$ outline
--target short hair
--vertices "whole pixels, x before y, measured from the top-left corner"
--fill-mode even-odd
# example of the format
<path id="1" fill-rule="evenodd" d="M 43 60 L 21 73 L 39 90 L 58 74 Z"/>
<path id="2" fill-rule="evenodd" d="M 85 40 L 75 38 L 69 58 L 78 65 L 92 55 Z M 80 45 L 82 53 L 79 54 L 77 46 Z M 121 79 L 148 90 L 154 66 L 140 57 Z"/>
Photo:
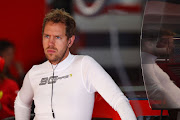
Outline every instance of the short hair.
<path id="1" fill-rule="evenodd" d="M 175 36 L 175 33 L 170 31 L 166 29 L 158 29 L 160 30 L 156 29 L 143 29 L 142 34 L 142 41 L 157 41 L 159 37 L 160 40 L 163 36 Z"/>
<path id="2" fill-rule="evenodd" d="M 2 56 L 2 53 L 8 48 L 14 48 L 14 44 L 8 41 L 10 40 L 6 39 L 0 39 L 0 56 Z"/>
<path id="3" fill-rule="evenodd" d="M 76 29 L 76 25 L 75 21 L 72 16 L 63 9 L 53 9 L 48 13 L 46 14 L 44 20 L 43 19 L 42 33 L 44 33 L 44 29 L 47 22 L 60 23 L 61 23 L 65 24 L 66 28 L 66 35 L 68 39 L 72 37 L 74 34 L 75 36 Z"/>

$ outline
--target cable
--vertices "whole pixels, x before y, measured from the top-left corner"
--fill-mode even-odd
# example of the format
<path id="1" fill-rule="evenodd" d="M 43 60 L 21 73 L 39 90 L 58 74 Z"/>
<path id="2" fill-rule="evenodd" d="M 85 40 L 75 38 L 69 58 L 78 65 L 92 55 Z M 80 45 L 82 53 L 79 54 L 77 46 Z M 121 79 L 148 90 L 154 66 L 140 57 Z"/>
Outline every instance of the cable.
<path id="1" fill-rule="evenodd" d="M 67 51 L 69 44 L 68 44 L 65 51 L 60 59 L 58 64 L 53 68 L 53 65 L 51 63 L 53 71 L 52 84 L 51 97 L 51 105 L 52 115 L 54 119 L 55 117 L 55 115 L 52 104 L 53 98 L 53 90 L 54 76 L 54 72 L 57 67 L 61 61 L 64 57 Z"/>
<path id="2" fill-rule="evenodd" d="M 55 67 L 54 69 L 52 64 L 52 67 L 53 71 L 52 84 L 51 97 L 51 105 L 52 115 L 54 119 L 55 117 L 55 116 L 52 104 L 53 94 L 53 88 L 54 76 L 54 71 L 58 65 L 58 63 Z"/>

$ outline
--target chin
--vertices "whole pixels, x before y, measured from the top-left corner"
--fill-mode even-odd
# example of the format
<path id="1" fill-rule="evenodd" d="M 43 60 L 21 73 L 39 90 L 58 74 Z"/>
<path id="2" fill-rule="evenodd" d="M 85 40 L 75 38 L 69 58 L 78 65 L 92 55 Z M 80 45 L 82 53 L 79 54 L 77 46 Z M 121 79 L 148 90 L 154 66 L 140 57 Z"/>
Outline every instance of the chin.
<path id="1" fill-rule="evenodd" d="M 53 55 L 51 54 L 52 55 L 46 54 L 46 57 L 49 61 L 53 61 L 55 59 Z"/>
<path id="2" fill-rule="evenodd" d="M 55 58 L 51 57 L 47 57 L 48 60 L 54 62 L 52 61 L 56 61 Z"/>

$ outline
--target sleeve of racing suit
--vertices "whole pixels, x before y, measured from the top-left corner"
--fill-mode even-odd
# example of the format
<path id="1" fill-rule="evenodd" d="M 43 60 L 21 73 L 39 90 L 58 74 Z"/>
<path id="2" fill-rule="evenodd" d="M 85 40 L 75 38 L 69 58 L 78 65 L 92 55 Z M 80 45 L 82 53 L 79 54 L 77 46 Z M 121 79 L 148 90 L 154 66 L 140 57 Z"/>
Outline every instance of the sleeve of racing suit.
<path id="1" fill-rule="evenodd" d="M 82 68 L 83 80 L 86 87 L 89 92 L 96 92 L 96 91 L 109 103 L 112 108 L 117 111 L 122 120 L 136 120 L 136 117 L 128 100 L 114 81 L 106 71 L 92 58 L 88 56 L 85 56 L 82 61 Z"/>
<path id="2" fill-rule="evenodd" d="M 15 119 L 18 120 L 30 120 L 31 106 L 31 105 L 33 98 L 33 92 L 32 87 L 30 83 L 29 76 L 29 72 L 28 72 L 25 77 L 24 80 L 23 85 L 19 92 L 18 93 L 18 94 L 15 101 Z"/>

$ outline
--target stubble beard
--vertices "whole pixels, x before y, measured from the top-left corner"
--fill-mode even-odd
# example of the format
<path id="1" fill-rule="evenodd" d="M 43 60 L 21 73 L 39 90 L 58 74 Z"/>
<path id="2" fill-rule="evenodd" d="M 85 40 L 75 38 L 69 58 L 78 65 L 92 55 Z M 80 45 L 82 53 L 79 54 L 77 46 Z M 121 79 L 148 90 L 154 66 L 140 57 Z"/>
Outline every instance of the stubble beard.
<path id="1" fill-rule="evenodd" d="M 57 63 L 61 62 L 65 55 L 67 50 L 67 49 L 66 47 L 65 52 L 64 50 L 61 54 L 55 55 L 57 54 L 49 54 L 47 53 L 45 54 L 46 58 L 51 62 L 49 63 L 54 63 L 59 64 Z"/>
<path id="2" fill-rule="evenodd" d="M 46 54 L 46 58 L 51 62 L 49 63 L 59 63 L 62 58 L 62 56 L 59 56 L 51 54 Z"/>

